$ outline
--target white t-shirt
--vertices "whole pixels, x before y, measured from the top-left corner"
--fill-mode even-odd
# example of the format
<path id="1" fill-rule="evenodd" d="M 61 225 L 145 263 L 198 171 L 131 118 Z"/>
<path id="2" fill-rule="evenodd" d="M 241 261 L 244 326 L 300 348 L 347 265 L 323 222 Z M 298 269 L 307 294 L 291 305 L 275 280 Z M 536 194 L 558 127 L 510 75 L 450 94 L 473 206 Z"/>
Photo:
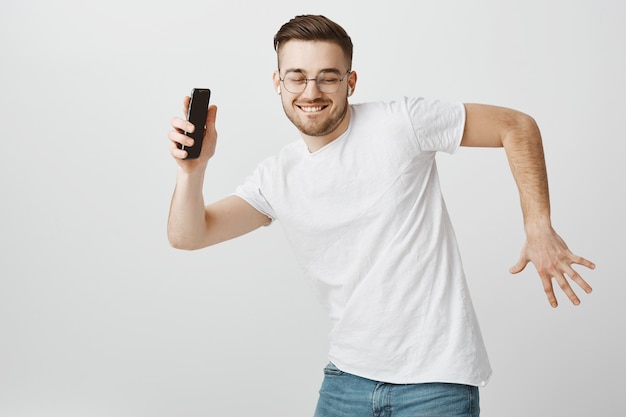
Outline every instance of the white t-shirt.
<path id="1" fill-rule="evenodd" d="M 463 134 L 465 115 L 463 104 L 407 98 L 395 101 L 351 105 L 350 126 L 343 135 L 316 152 L 310 153 L 301 139 L 286 146 L 275 156 L 264 160 L 235 193 L 270 218 L 279 220 L 316 295 L 329 314 L 332 326 L 329 336 L 329 358 L 339 369 L 365 378 L 392 383 L 448 382 L 484 386 L 492 372 L 470 298 L 454 233 L 440 190 L 435 160 L 435 151 L 456 152 Z"/>

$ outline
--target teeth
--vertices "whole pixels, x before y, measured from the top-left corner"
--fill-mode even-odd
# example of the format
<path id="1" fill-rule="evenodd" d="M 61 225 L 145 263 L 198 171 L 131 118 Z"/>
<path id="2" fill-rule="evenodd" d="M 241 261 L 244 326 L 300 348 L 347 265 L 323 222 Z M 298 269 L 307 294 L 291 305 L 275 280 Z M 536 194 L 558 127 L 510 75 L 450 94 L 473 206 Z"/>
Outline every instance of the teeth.
<path id="1" fill-rule="evenodd" d="M 320 111 L 324 108 L 321 106 L 317 106 L 319 107 L 301 107 L 302 110 L 306 112 L 315 112 Z"/>

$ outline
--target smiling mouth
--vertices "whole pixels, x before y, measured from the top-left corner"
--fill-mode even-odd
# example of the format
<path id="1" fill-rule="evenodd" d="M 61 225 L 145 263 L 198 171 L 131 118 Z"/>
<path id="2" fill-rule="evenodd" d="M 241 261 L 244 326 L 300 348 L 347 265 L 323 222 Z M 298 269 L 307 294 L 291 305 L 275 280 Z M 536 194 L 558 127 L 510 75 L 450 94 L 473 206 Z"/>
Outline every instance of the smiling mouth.
<path id="1" fill-rule="evenodd" d="M 312 113 L 319 112 L 326 108 L 328 106 L 296 106 L 299 108 L 303 111 L 307 113 Z"/>

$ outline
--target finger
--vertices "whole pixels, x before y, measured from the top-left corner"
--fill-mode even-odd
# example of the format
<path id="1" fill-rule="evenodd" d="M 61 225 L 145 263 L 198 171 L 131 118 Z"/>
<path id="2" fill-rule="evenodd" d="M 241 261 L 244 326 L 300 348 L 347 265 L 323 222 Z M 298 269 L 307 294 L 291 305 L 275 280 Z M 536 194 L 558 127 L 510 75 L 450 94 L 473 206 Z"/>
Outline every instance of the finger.
<path id="1" fill-rule="evenodd" d="M 187 115 L 188 113 L 190 102 L 191 99 L 190 96 L 186 96 L 183 100 L 183 114 Z"/>
<path id="2" fill-rule="evenodd" d="M 194 125 L 186 120 L 178 117 L 173 117 L 170 122 L 171 126 L 178 130 L 181 133 L 185 132 L 189 132 L 190 133 L 194 131 Z"/>
<path id="3" fill-rule="evenodd" d="M 217 112 L 217 106 L 215 105 L 210 105 L 208 109 L 206 122 L 207 126 L 210 124 L 215 124 L 216 120 Z"/>
<path id="4" fill-rule="evenodd" d="M 580 304 L 580 300 L 575 293 L 569 284 L 569 283 L 566 278 L 562 275 L 561 275 L 556 278 L 557 282 L 562 291 L 563 291 L 574 305 L 578 305 Z"/>
<path id="5" fill-rule="evenodd" d="M 168 132 L 168 137 L 172 143 L 173 142 L 177 147 L 179 145 L 178 144 L 186 146 L 193 146 L 194 142 L 194 140 L 190 137 L 182 133 L 181 133 L 177 130 L 172 130 Z"/>
<path id="6" fill-rule="evenodd" d="M 524 270 L 529 261 L 528 259 L 524 257 L 520 257 L 516 264 L 512 266 L 508 271 L 512 274 L 516 274 Z"/>
<path id="7" fill-rule="evenodd" d="M 570 267 L 569 267 L 567 271 L 567 274 L 572 281 L 576 282 L 579 287 L 581 288 L 588 294 L 592 292 L 592 287 L 581 277 L 579 273 Z"/>
<path id="8" fill-rule="evenodd" d="M 596 268 L 596 265 L 592 262 L 582 257 L 578 256 L 574 256 L 572 263 L 578 264 L 579 265 L 584 266 L 592 270 Z"/>
<path id="9" fill-rule="evenodd" d="M 180 149 L 175 142 L 171 142 L 170 149 L 170 153 L 174 158 L 179 159 L 185 159 L 188 155 L 187 151 Z"/>
<path id="10" fill-rule="evenodd" d="M 546 295 L 551 306 L 554 308 L 558 307 L 558 302 L 554 293 L 554 291 L 552 283 L 552 279 L 549 277 L 543 277 L 542 275 L 541 279 L 542 277 L 543 288 Z"/>

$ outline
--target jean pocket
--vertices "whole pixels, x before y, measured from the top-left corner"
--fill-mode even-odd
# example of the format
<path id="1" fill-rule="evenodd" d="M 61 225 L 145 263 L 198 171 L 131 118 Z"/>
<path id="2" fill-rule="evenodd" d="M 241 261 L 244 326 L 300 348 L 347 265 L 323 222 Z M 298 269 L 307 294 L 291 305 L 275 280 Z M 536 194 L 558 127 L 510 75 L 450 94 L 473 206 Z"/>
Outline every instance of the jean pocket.
<path id="1" fill-rule="evenodd" d="M 340 370 L 331 362 L 329 362 L 327 366 L 324 369 L 324 373 L 325 375 L 334 376 L 339 376 L 344 375 L 344 372 Z"/>

